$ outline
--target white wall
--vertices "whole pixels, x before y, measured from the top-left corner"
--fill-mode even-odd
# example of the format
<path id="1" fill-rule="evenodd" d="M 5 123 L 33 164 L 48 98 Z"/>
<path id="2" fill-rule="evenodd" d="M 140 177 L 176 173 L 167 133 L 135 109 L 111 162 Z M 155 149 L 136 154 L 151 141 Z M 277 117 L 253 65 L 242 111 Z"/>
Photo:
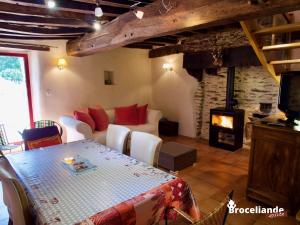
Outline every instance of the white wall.
<path id="1" fill-rule="evenodd" d="M 179 134 L 184 136 L 195 137 L 196 135 L 196 125 L 194 117 L 193 102 L 194 93 L 197 87 L 197 83 L 196 79 L 192 77 L 182 68 L 183 58 L 183 54 L 176 54 L 178 55 L 173 55 L 162 57 L 152 59 L 152 89 L 153 103 L 154 107 L 159 108 L 163 113 L 166 118 L 179 122 Z M 165 72 L 162 67 L 163 63 L 170 63 L 173 67 L 173 71 L 169 72 Z"/>
<path id="2" fill-rule="evenodd" d="M 105 108 L 108 108 L 136 103 L 144 104 L 145 103 L 151 103 L 151 65 L 148 56 L 148 51 L 132 49 L 122 48 L 91 56 L 79 58 L 80 57 L 68 57 L 65 51 L 65 41 L 39 41 L 39 44 L 47 44 L 58 48 L 51 48 L 51 52 L 25 51 L 29 55 L 32 95 L 33 99 L 34 119 L 50 119 L 58 121 L 60 116 L 64 114 L 72 114 L 75 109 L 81 109 L 88 106 L 101 105 Z M 104 70 L 114 71 L 115 86 L 104 86 Z M 56 62 L 59 57 L 63 57 L 68 61 L 68 66 L 63 70 L 59 70 L 56 66 Z"/>

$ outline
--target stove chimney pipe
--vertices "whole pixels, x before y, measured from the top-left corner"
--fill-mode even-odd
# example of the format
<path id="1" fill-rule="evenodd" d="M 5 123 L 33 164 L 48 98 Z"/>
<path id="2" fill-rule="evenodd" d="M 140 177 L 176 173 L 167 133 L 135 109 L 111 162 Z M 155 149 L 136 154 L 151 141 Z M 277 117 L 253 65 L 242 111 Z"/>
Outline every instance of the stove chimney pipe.
<path id="1" fill-rule="evenodd" d="M 233 106 L 236 105 L 236 101 L 234 99 L 234 89 L 235 71 L 235 67 L 228 67 L 227 72 L 227 83 L 226 100 L 226 110 L 232 111 L 233 110 Z"/>

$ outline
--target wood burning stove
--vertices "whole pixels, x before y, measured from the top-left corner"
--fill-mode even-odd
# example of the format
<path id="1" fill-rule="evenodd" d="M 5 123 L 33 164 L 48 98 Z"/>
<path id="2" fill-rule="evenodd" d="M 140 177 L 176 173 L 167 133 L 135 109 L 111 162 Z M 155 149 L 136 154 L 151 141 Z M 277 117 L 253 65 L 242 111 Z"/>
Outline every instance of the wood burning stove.
<path id="1" fill-rule="evenodd" d="M 215 108 L 210 110 L 210 122 L 209 143 L 210 145 L 232 151 L 234 151 L 242 147 L 243 145 L 244 118 L 245 111 L 241 109 L 233 109 L 237 102 L 234 98 L 234 87 L 235 67 L 229 67 L 227 71 L 227 80 L 226 103 L 226 108 Z"/>
<path id="2" fill-rule="evenodd" d="M 244 116 L 245 114 L 244 110 L 238 109 L 230 110 L 230 111 L 225 108 L 216 108 L 210 110 L 210 124 L 209 143 L 210 145 L 228 150 L 234 151 L 242 147 L 243 145 Z"/>

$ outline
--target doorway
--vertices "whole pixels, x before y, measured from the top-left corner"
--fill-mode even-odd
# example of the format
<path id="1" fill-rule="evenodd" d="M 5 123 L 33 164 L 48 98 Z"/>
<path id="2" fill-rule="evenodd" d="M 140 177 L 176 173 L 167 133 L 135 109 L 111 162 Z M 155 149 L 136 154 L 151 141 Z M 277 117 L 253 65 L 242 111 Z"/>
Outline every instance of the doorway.
<path id="1" fill-rule="evenodd" d="M 27 54 L 11 53 L 0 53 L 0 124 L 3 124 L 5 128 L 8 140 L 11 142 L 18 142 L 22 140 L 22 136 L 18 133 L 21 132 L 32 125 L 33 121 L 32 105 L 30 87 L 30 78 L 29 71 L 28 58 Z"/>

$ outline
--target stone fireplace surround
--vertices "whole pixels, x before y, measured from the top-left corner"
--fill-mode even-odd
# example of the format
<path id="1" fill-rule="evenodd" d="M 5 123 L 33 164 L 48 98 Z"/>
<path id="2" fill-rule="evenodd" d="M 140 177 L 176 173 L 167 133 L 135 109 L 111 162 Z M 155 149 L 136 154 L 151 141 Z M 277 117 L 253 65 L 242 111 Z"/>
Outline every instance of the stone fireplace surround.
<path id="1" fill-rule="evenodd" d="M 277 113 L 277 104 L 279 87 L 270 75 L 260 66 L 251 66 L 249 67 L 236 67 L 235 86 L 234 97 L 238 100 L 239 108 L 246 110 L 245 121 L 246 123 L 248 121 L 248 117 L 254 111 L 258 110 L 260 102 L 267 102 L 272 103 L 272 113 Z M 202 138 L 209 139 L 209 129 L 210 109 L 218 107 L 224 107 L 225 105 L 226 92 L 227 68 L 223 67 L 218 70 L 216 75 L 210 75 L 203 71 L 202 81 L 198 81 L 198 86 L 194 94 L 194 114 L 195 122 L 197 125 L 197 136 Z"/>

